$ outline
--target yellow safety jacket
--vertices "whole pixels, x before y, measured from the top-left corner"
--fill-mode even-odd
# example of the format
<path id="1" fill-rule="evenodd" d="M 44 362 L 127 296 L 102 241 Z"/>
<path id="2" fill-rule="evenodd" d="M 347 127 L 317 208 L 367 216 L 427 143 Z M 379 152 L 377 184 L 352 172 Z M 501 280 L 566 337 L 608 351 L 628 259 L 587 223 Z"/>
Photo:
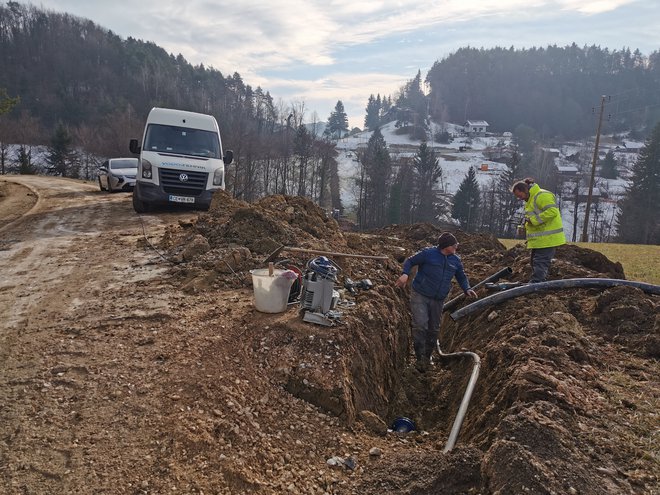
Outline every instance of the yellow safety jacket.
<path id="1" fill-rule="evenodd" d="M 560 211 L 556 203 L 554 194 L 546 190 L 541 189 L 538 184 L 534 184 L 529 191 L 529 197 L 525 204 L 525 217 L 528 221 L 525 225 L 526 229 L 527 249 L 534 249 L 559 246 L 566 243 Z"/>

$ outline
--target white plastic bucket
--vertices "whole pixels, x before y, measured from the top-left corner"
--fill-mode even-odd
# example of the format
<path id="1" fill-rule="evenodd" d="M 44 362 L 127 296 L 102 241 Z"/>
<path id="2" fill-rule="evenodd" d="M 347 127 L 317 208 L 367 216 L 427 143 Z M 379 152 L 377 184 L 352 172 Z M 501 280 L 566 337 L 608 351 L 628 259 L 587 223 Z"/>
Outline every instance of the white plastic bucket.
<path id="1" fill-rule="evenodd" d="M 280 313 L 286 311 L 289 296 L 292 284 L 297 277 L 296 273 L 290 270 L 274 269 L 271 277 L 268 269 L 256 269 L 250 271 L 252 276 L 255 308 L 260 312 L 269 313 Z"/>

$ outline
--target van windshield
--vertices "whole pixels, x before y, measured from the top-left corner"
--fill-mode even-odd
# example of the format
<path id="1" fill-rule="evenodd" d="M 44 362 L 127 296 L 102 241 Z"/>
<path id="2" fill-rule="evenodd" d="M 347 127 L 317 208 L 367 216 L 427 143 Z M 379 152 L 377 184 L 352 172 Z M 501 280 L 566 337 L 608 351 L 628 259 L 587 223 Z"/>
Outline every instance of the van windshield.
<path id="1" fill-rule="evenodd" d="M 209 158 L 221 158 L 220 153 L 220 145 L 217 133 L 203 130 L 174 126 L 155 124 L 149 124 L 146 134 L 145 141 L 143 148 L 144 150 L 202 157 Z"/>

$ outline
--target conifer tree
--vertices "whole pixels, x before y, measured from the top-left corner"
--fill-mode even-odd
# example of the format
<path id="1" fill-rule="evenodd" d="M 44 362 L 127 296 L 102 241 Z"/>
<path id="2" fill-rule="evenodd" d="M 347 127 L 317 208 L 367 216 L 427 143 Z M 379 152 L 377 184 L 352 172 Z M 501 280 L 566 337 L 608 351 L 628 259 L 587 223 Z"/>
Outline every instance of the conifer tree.
<path id="1" fill-rule="evenodd" d="M 364 123 L 366 129 L 372 131 L 376 129 L 379 125 L 380 113 L 380 95 L 377 100 L 372 93 L 369 97 L 366 109 L 366 114 L 365 118 Z"/>
<path id="2" fill-rule="evenodd" d="M 420 116 L 421 119 L 426 118 L 427 102 L 426 97 L 422 91 L 421 74 L 419 70 L 415 77 L 406 84 L 402 89 L 396 105 L 402 108 L 408 108 Z M 421 121 L 416 124 L 421 125 Z"/>
<path id="3" fill-rule="evenodd" d="M 618 172 L 617 168 L 618 164 L 616 159 L 612 150 L 609 150 L 604 158 L 601 162 L 601 177 L 608 179 L 614 179 L 618 178 Z"/>
<path id="4" fill-rule="evenodd" d="M 340 139 L 348 132 L 348 119 L 343 104 L 340 99 L 336 105 L 334 111 L 330 115 L 325 133 L 333 139 Z"/>
<path id="5" fill-rule="evenodd" d="M 619 239 L 624 243 L 660 244 L 660 224 L 658 220 L 657 203 L 660 196 L 660 121 L 646 142 L 632 168 L 632 173 L 629 186 L 627 187 L 625 196 L 621 203 L 620 211 L 617 217 Z"/>
<path id="6" fill-rule="evenodd" d="M 360 185 L 360 197 L 358 207 L 358 215 L 360 224 L 362 228 L 380 227 L 386 224 L 392 168 L 390 155 L 384 138 L 380 130 L 376 129 L 368 141 L 367 148 L 361 159 L 361 163 L 363 170 L 363 179 Z"/>
<path id="7" fill-rule="evenodd" d="M 481 198 L 480 188 L 476 178 L 476 172 L 474 167 L 470 167 L 457 192 L 454 197 L 452 212 L 452 217 L 459 221 L 462 228 L 469 232 L 476 230 L 478 223 Z"/>
<path id="8" fill-rule="evenodd" d="M 59 175 L 67 178 L 72 155 L 72 151 L 71 147 L 72 139 L 69 133 L 61 122 L 57 126 L 54 134 L 51 139 L 51 144 L 48 148 L 46 160 L 48 164 L 48 172 L 53 175 Z"/>
<path id="9" fill-rule="evenodd" d="M 442 169 L 432 149 L 428 147 L 426 142 L 422 142 L 419 147 L 417 154 L 413 160 L 413 164 L 415 171 L 414 183 L 415 195 L 414 213 L 413 216 L 414 222 L 429 222 L 433 220 L 435 216 L 434 202 L 435 198 L 435 187 L 438 181 L 442 176 Z"/>
<path id="10" fill-rule="evenodd" d="M 31 150 L 24 145 L 20 145 L 16 154 L 16 158 L 18 165 L 18 170 L 19 174 L 34 174 L 36 171 L 34 166 L 32 160 Z"/>

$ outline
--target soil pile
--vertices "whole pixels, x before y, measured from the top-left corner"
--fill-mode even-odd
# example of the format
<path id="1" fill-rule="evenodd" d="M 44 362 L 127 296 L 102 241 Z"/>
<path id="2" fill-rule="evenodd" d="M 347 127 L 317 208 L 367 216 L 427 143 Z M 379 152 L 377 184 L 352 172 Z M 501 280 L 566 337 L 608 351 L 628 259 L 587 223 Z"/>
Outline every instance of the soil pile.
<path id="1" fill-rule="evenodd" d="M 250 205 L 217 194 L 210 211 L 193 222 L 172 228 L 162 240 L 170 258 L 179 263 L 173 273 L 185 290 L 203 300 L 229 301 L 225 309 L 201 315 L 199 324 L 227 326 L 226 334 L 195 359 L 218 368 L 195 377 L 194 407 L 218 411 L 212 427 L 202 422 L 187 441 L 189 452 L 205 452 L 204 458 L 231 455 L 231 462 L 223 460 L 222 476 L 206 479 L 207 485 L 257 493 L 571 493 L 589 494 L 653 493 L 658 490 L 657 412 L 660 396 L 658 355 L 659 299 L 634 288 L 575 289 L 518 298 L 455 322 L 445 317 L 439 342 L 444 352 L 471 350 L 482 358 L 481 374 L 455 450 L 442 452 L 471 370 L 471 363 L 461 359 L 442 359 L 425 375 L 411 368 L 407 292 L 392 287 L 405 257 L 434 242 L 442 229 L 432 225 L 394 226 L 363 234 L 342 232 L 337 223 L 312 203 L 300 198 L 272 196 Z M 264 258 L 282 245 L 345 253 L 389 256 L 386 262 L 339 256 L 341 316 L 331 328 L 304 322 L 293 308 L 277 316 L 258 313 L 248 305 L 231 306 L 250 294 L 249 269 L 263 267 Z M 530 275 L 528 251 L 520 244 L 509 251 L 493 237 L 456 232 L 465 269 L 474 283 L 509 265 L 513 270 L 512 281 L 527 281 Z M 548 279 L 584 277 L 624 278 L 622 267 L 593 251 L 573 246 L 559 248 Z M 341 288 L 344 277 L 372 280 L 373 288 L 353 295 Z M 395 417 L 411 417 L 418 430 L 407 434 L 386 433 Z M 297 253 L 288 260 L 303 269 L 310 257 Z M 193 381 L 182 368 L 183 381 Z M 240 289 L 239 297 L 228 290 Z"/>

